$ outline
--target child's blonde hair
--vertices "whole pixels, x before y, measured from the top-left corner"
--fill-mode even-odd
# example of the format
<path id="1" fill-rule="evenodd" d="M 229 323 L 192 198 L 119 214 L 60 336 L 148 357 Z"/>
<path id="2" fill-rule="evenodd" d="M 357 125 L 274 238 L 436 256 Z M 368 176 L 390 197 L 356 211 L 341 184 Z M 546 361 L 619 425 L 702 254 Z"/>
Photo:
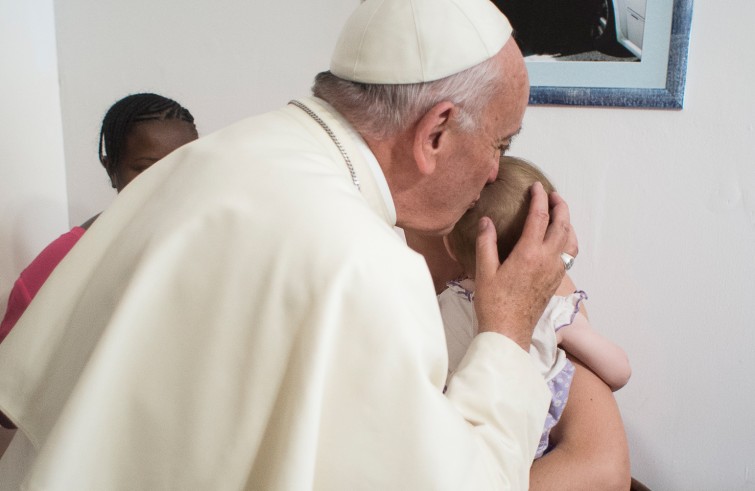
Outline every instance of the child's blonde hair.
<path id="1" fill-rule="evenodd" d="M 502 156 L 499 163 L 499 171 L 495 181 L 485 186 L 476 205 L 465 213 L 448 235 L 448 246 L 467 274 L 472 275 L 475 271 L 476 240 L 478 232 L 478 221 L 484 216 L 489 217 L 494 224 L 498 237 L 498 252 L 501 262 L 509 255 L 522 233 L 529 207 L 531 186 L 537 181 L 541 182 L 547 194 L 556 190 L 541 170 L 528 161 L 514 157 Z"/>

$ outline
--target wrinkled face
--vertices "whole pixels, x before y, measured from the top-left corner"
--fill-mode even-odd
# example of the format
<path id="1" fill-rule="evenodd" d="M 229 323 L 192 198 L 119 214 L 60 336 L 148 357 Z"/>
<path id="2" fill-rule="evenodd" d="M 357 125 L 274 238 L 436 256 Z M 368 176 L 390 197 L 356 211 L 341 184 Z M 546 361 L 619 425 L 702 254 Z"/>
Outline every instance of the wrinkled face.
<path id="1" fill-rule="evenodd" d="M 497 56 L 502 56 L 502 77 L 498 88 L 487 106 L 478 129 L 470 133 L 458 132 L 453 136 L 454 142 L 453 149 L 438 168 L 438 188 L 431 206 L 434 211 L 436 223 L 432 224 L 432 231 L 445 234 L 450 231 L 463 213 L 475 203 L 484 185 L 495 180 L 497 174 L 499 158 L 508 148 L 514 136 L 519 132 L 529 95 L 529 84 L 523 60 L 514 42 L 510 41 Z"/>
<path id="2" fill-rule="evenodd" d="M 119 192 L 143 171 L 179 147 L 198 138 L 194 125 L 185 121 L 173 119 L 174 120 L 151 120 L 135 123 L 127 135 L 115 173 L 111 178 L 118 192 Z"/>

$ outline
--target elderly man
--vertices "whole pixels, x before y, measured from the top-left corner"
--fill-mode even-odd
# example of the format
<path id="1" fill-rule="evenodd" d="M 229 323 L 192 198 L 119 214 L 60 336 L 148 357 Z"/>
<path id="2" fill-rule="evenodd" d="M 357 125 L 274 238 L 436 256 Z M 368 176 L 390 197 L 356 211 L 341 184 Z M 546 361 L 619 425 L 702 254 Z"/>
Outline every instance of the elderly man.
<path id="1" fill-rule="evenodd" d="M 54 272 L 30 308 L 0 348 L 0 408 L 20 429 L 0 464 L 0 477 L 6 485 L 23 481 L 31 489 L 527 489 L 531 462 L 549 402 L 548 390 L 527 356 L 533 326 L 564 272 L 561 253 L 577 254 L 565 202 L 535 186 L 526 230 L 514 253 L 500 265 L 491 222 L 483 218 L 480 224 L 477 308 L 481 330 L 444 394 L 447 357 L 432 281 L 423 259 L 396 236 L 393 225 L 439 234 L 449 230 L 496 172 L 499 157 L 519 130 L 529 94 L 526 72 L 507 21 L 488 0 L 366 0 L 347 22 L 333 56 L 330 72 L 318 75 L 313 96 L 294 101 L 279 111 L 244 120 L 174 152 L 137 179 L 100 218 Z"/>

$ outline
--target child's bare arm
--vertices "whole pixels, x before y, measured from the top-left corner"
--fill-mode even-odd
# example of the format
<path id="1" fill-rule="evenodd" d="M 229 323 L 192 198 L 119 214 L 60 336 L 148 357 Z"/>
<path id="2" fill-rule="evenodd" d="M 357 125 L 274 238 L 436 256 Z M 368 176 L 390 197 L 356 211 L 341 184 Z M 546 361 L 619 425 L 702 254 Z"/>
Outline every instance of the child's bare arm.
<path id="1" fill-rule="evenodd" d="M 575 318 L 573 323 L 563 328 L 559 331 L 562 337 L 560 345 L 566 351 L 579 359 L 595 373 L 615 392 L 626 384 L 631 374 L 631 370 L 626 353 L 618 346 L 594 330 L 585 316 L 579 313 Z"/>
<path id="2" fill-rule="evenodd" d="M 575 317 L 573 323 L 560 329 L 556 334 L 560 345 L 564 350 L 580 360 L 602 379 L 614 392 L 626 384 L 631 375 L 631 370 L 627 355 L 624 350 L 596 331 L 590 325 L 584 305 L 580 303 L 580 312 Z M 576 288 L 570 277 L 565 276 L 557 291 L 557 295 L 567 295 L 574 292 Z"/>

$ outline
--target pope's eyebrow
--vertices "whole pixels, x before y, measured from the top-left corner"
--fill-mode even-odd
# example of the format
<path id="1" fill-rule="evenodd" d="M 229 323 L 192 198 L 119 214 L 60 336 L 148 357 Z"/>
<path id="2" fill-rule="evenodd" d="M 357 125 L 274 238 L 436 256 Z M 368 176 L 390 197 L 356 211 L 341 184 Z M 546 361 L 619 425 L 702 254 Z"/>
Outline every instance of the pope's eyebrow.
<path id="1" fill-rule="evenodd" d="M 509 149 L 515 138 L 521 131 L 521 126 L 517 131 L 507 136 L 502 137 L 497 140 L 494 146 L 505 151 Z"/>
<path id="2" fill-rule="evenodd" d="M 516 131 L 509 135 L 501 139 L 501 141 L 508 140 L 510 144 L 514 139 L 515 137 L 519 135 L 522 129 L 522 127 L 519 127 Z"/>

